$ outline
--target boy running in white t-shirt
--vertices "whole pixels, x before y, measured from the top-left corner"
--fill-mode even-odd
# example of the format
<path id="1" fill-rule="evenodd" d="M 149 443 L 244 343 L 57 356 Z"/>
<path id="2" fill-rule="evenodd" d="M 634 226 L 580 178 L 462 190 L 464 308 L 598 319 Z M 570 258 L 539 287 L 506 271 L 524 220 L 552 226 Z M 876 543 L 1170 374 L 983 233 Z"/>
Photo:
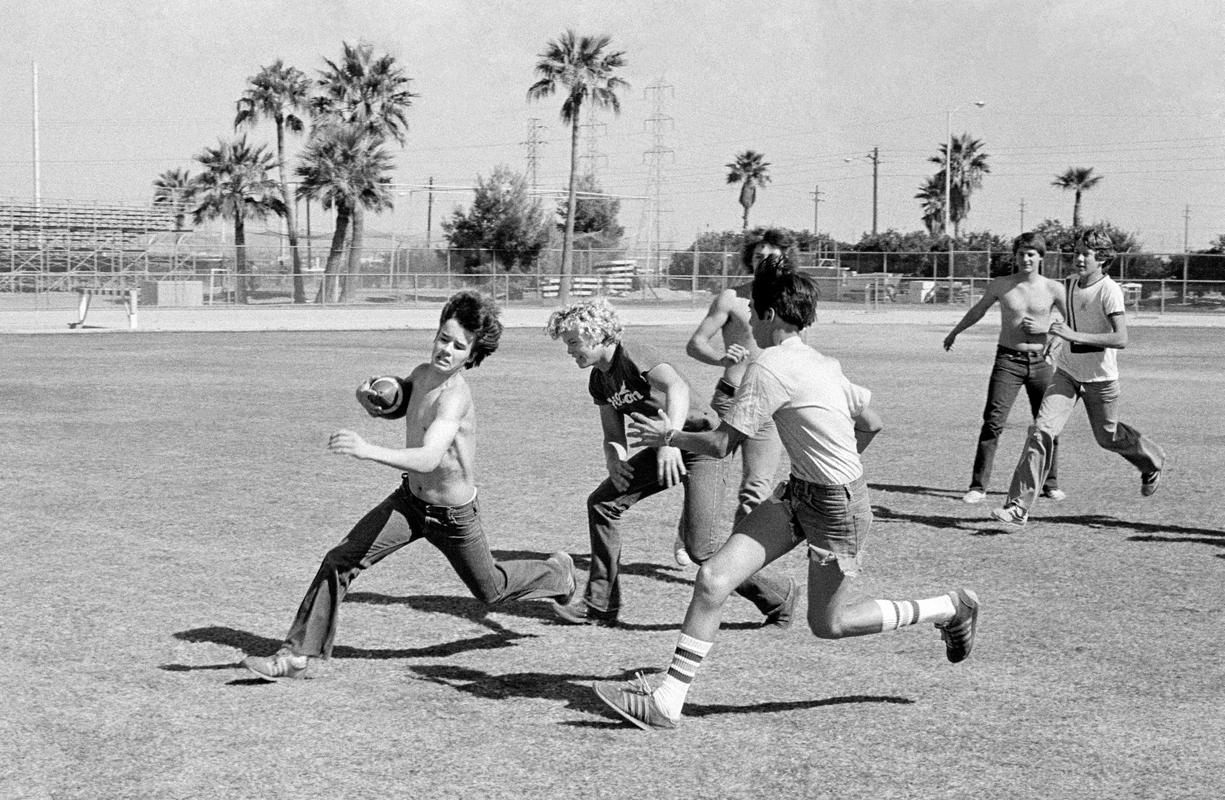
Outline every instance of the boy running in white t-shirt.
<path id="1" fill-rule="evenodd" d="M 753 280 L 751 327 L 761 354 L 747 369 L 732 408 L 713 432 L 679 432 L 663 412 L 653 419 L 636 413 L 630 430 L 644 447 L 669 446 L 723 458 L 772 418 L 791 462 L 791 477 L 784 490 L 759 505 L 737 525 L 730 539 L 699 569 L 694 591 L 668 672 L 654 690 L 640 677 L 639 683 L 596 682 L 595 693 L 617 713 L 642 729 L 676 727 L 689 686 L 713 643 L 726 599 L 745 579 L 806 541 L 808 556 L 808 625 L 817 637 L 831 639 L 872 634 L 929 621 L 942 629 L 949 661 L 959 662 L 971 654 L 980 603 L 973 591 L 962 589 L 922 600 L 882 600 L 857 592 L 858 560 L 873 517 L 859 455 L 881 426 L 868 407 L 870 392 L 847 381 L 838 362 L 806 345 L 799 335 L 815 318 L 817 291 L 812 278 L 783 267 L 782 260 L 772 256 L 760 263 Z"/>

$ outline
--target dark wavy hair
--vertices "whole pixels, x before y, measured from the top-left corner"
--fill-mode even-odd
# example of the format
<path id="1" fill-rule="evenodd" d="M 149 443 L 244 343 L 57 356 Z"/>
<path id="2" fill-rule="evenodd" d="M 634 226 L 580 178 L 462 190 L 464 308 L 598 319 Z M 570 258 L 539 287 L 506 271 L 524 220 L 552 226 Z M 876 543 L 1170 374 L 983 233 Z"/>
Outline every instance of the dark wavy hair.
<path id="1" fill-rule="evenodd" d="M 772 255 L 762 260 L 755 270 L 751 293 L 752 306 L 758 318 L 763 318 L 766 311 L 772 308 L 779 318 L 799 329 L 809 327 L 815 320 L 819 291 L 815 281 L 809 276 L 795 270 L 784 256 Z"/>
<path id="2" fill-rule="evenodd" d="M 1102 264 L 1104 271 L 1114 261 L 1117 253 L 1114 243 L 1104 231 L 1096 228 L 1088 228 L 1078 234 L 1075 241 L 1074 247 L 1083 247 L 1094 252 L 1095 259 Z"/>
<path id="3" fill-rule="evenodd" d="M 778 248 L 789 262 L 793 264 L 797 261 L 798 249 L 796 238 L 791 231 L 780 228 L 756 228 L 746 234 L 741 250 L 741 261 L 743 269 L 750 274 L 755 270 L 752 261 L 754 252 L 758 245 L 764 243 Z"/>
<path id="4" fill-rule="evenodd" d="M 1040 233 L 1031 231 L 1022 234 L 1015 238 L 1012 245 L 1012 252 L 1015 256 L 1018 251 L 1024 248 L 1033 249 L 1037 251 L 1041 256 L 1045 257 L 1047 249 L 1045 237 Z"/>
<path id="5" fill-rule="evenodd" d="M 503 326 L 499 319 L 500 311 L 492 298 L 475 291 L 465 290 L 453 295 L 443 307 L 440 317 L 440 327 L 453 317 L 463 328 L 474 336 L 469 358 L 465 364 L 465 369 L 476 367 L 488 356 L 497 350 L 503 330 Z"/>

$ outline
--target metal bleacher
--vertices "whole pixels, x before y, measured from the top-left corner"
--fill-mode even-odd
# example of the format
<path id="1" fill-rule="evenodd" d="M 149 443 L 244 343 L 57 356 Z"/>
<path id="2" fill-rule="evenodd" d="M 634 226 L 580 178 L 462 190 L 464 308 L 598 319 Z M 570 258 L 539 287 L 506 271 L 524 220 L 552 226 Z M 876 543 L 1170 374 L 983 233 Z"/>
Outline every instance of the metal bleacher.
<path id="1" fill-rule="evenodd" d="M 0 199 L 0 291 L 43 290 L 71 290 L 86 286 L 122 288 L 133 285 L 140 275 L 148 274 L 150 247 L 157 235 L 174 232 L 174 215 L 169 208 L 135 204 L 89 203 L 58 200 L 31 201 Z"/>

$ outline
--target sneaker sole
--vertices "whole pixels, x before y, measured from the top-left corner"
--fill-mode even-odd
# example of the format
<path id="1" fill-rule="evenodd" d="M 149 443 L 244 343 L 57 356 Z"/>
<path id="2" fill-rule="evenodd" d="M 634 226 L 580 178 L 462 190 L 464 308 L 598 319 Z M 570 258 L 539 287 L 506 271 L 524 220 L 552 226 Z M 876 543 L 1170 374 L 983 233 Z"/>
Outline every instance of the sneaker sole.
<path id="1" fill-rule="evenodd" d="M 251 673 L 265 682 L 278 683 L 284 680 L 301 680 L 304 678 L 300 675 L 291 675 L 273 676 L 262 672 L 256 669 L 244 660 L 241 665 Z"/>

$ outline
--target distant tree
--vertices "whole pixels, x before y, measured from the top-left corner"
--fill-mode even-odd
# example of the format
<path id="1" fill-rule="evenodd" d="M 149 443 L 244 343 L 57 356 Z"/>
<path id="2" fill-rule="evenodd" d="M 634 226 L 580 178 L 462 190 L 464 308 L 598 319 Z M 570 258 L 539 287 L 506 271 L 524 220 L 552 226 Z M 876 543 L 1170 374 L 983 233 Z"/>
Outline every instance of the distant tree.
<path id="1" fill-rule="evenodd" d="M 1093 167 L 1084 168 L 1070 167 L 1063 173 L 1056 176 L 1051 185 L 1067 191 L 1074 191 L 1074 204 L 1072 220 L 1072 227 L 1078 231 L 1081 227 L 1081 206 L 1083 193 L 1099 184 L 1104 177 L 1100 175 L 1093 175 Z"/>
<path id="2" fill-rule="evenodd" d="M 278 59 L 272 64 L 261 68 L 260 72 L 248 79 L 248 87 L 236 104 L 235 129 L 252 126 L 261 119 L 271 120 L 275 126 L 278 170 L 292 262 L 293 287 L 293 301 L 298 304 L 306 301 L 295 209 L 286 174 L 285 131 L 300 133 L 304 130 L 303 119 L 298 115 L 307 109 L 311 82 L 303 72 Z"/>
<path id="3" fill-rule="evenodd" d="M 532 266 L 549 240 L 549 226 L 541 203 L 530 196 L 526 178 L 504 166 L 497 166 L 487 178 L 478 177 L 472 207 L 466 211 L 460 208 L 454 210 L 450 219 L 443 221 L 442 225 L 452 248 L 473 251 L 464 258 L 466 272 L 482 272 L 482 251 L 491 255 L 498 266 L 507 271 L 518 267 L 522 272 Z"/>
<path id="4" fill-rule="evenodd" d="M 605 249 L 618 246 L 625 229 L 617 221 L 621 205 L 620 200 L 605 195 L 594 173 L 586 173 L 580 177 L 577 183 L 574 229 L 576 245 L 581 244 L 597 249 Z M 568 201 L 558 201 L 557 216 L 561 220 L 559 225 L 564 231 Z"/>
<path id="5" fill-rule="evenodd" d="M 770 163 L 764 160 L 764 154 L 750 149 L 736 155 L 733 161 L 725 165 L 729 170 L 726 180 L 727 184 L 740 184 L 739 202 L 743 209 L 742 220 L 742 230 L 747 230 L 749 211 L 755 203 L 757 189 L 770 181 L 768 170 Z"/>
<path id="6" fill-rule="evenodd" d="M 930 157 L 929 161 L 941 166 L 935 177 L 942 189 L 945 183 L 945 169 L 951 169 L 949 200 L 949 216 L 954 228 L 953 232 L 954 238 L 960 238 L 960 225 L 970 211 L 970 198 L 974 191 L 982 187 L 984 175 L 991 172 L 982 140 L 972 138 L 967 132 L 952 138 L 951 158 L 947 144 L 940 144 L 938 155 Z"/>
<path id="7" fill-rule="evenodd" d="M 168 169 L 160 174 L 153 184 L 154 188 L 153 205 L 159 207 L 166 207 L 173 214 L 176 230 L 184 230 L 185 217 L 193 208 L 198 185 L 196 178 L 192 175 L 188 169 Z"/>
<path id="8" fill-rule="evenodd" d="M 408 128 L 407 113 L 417 95 L 409 90 L 410 79 L 393 56 L 387 54 L 375 56 L 372 45 L 365 43 L 342 45 L 342 57 L 338 63 L 327 59 L 317 82 L 319 93 L 310 103 L 316 125 L 334 130 L 348 128 L 357 136 L 348 139 L 351 144 L 361 140 L 373 151 L 360 161 L 364 165 L 380 173 L 391 168 L 390 156 L 381 149 L 390 139 L 404 146 Z M 359 273 L 363 242 L 365 211 L 391 208 L 390 195 L 385 189 L 378 192 L 358 195 L 363 199 L 350 207 L 351 232 L 348 274 Z M 381 182 L 368 175 L 370 187 L 377 187 Z M 346 280 L 342 285 L 342 293 L 346 292 L 349 284 Z"/>
<path id="9" fill-rule="evenodd" d="M 204 169 L 198 178 L 194 218 L 197 223 L 219 217 L 233 221 L 236 253 L 236 302 L 247 303 L 249 294 L 249 271 L 246 254 L 245 223 L 247 219 L 265 219 L 269 214 L 284 215 L 285 205 L 278 185 L 267 173 L 276 165 L 273 157 L 262 145 L 251 147 L 243 135 L 229 141 L 221 140 L 216 147 L 206 148 L 195 157 Z"/>
<path id="10" fill-rule="evenodd" d="M 610 51 L 611 37 L 604 35 L 579 37 L 573 30 L 566 30 L 558 39 L 549 41 L 539 55 L 535 70 L 537 79 L 527 90 L 528 100 L 540 100 L 552 96 L 561 87 L 566 96 L 561 107 L 560 118 L 570 126 L 571 139 L 569 181 L 562 248 L 561 281 L 559 292 L 559 304 L 568 304 L 573 257 L 574 223 L 577 217 L 576 208 L 578 177 L 578 145 L 580 114 L 584 104 L 590 102 L 594 108 L 608 108 L 619 114 L 620 104 L 617 92 L 629 88 L 629 84 L 615 73 L 625 65 L 624 51 Z"/>
<path id="11" fill-rule="evenodd" d="M 316 127 L 302 154 L 296 172 L 300 180 L 297 193 L 301 198 L 320 201 L 325 209 L 336 209 L 336 223 L 318 299 L 348 301 L 350 294 L 350 277 L 360 272 L 360 227 L 351 223 L 360 209 L 383 210 L 392 208 L 390 189 L 392 158 L 362 127 L 339 123 Z M 351 225 L 355 234 L 351 247 L 345 280 L 339 277 L 346 235 Z"/>
<path id="12" fill-rule="evenodd" d="M 938 174 L 928 178 L 919 188 L 919 192 L 914 197 L 922 201 L 922 220 L 928 234 L 932 236 L 944 233 L 944 225 L 943 218 L 945 198 L 944 183 L 942 174 Z"/>

